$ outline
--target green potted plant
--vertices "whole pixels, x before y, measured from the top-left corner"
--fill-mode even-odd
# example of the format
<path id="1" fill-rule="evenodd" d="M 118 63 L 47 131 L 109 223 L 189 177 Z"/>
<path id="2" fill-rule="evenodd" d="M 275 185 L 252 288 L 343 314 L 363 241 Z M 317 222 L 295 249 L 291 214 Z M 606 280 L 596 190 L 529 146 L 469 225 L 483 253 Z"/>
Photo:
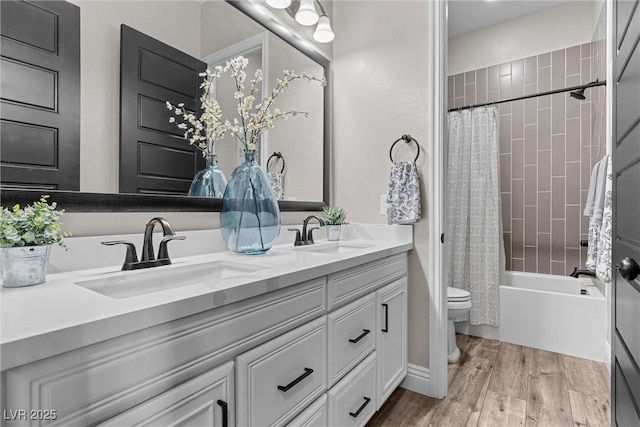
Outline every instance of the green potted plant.
<path id="1" fill-rule="evenodd" d="M 323 209 L 322 216 L 325 223 L 327 227 L 327 240 L 334 241 L 340 240 L 341 226 L 346 223 L 346 212 L 343 208 L 339 207 L 325 206 Z"/>
<path id="2" fill-rule="evenodd" d="M 56 203 L 47 203 L 48 195 L 43 195 L 40 200 L 22 208 L 17 204 L 11 209 L 3 208 L 0 212 L 0 264 L 3 287 L 17 287 L 35 285 L 45 282 L 48 261 L 52 244 L 64 245 L 62 241 L 68 234 L 62 231 L 59 221 L 65 210 L 56 210 Z"/>

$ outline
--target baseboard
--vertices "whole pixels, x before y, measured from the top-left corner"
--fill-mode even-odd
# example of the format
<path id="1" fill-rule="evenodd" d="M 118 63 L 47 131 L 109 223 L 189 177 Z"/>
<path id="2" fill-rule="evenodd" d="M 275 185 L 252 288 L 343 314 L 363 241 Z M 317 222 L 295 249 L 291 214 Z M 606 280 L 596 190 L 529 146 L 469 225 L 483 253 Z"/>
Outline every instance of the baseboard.
<path id="1" fill-rule="evenodd" d="M 407 374 L 400 386 L 411 391 L 425 395 L 430 395 L 429 380 L 430 378 L 429 369 L 417 365 L 409 364 L 408 363 Z"/>
<path id="2" fill-rule="evenodd" d="M 604 358 L 604 362 L 607 367 L 610 374 L 611 374 L 611 347 L 610 343 L 606 341 L 603 346 Z"/>
<path id="3" fill-rule="evenodd" d="M 499 327 L 495 327 L 488 325 L 472 325 L 467 321 L 462 322 L 455 322 L 455 326 L 456 332 L 461 333 L 465 335 L 480 337 L 493 340 L 500 340 L 500 331 Z"/>

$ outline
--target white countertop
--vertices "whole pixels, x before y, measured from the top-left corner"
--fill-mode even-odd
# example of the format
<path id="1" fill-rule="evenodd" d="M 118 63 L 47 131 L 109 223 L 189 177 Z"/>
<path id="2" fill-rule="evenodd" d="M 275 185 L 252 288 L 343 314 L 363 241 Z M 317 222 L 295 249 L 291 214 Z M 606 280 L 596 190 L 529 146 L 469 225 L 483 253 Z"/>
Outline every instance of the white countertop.
<path id="1" fill-rule="evenodd" d="M 222 252 L 175 258 L 172 265 L 152 268 L 166 270 L 213 261 L 227 261 L 263 267 L 259 270 L 209 282 L 204 280 L 200 283 L 142 295 L 119 299 L 109 297 L 77 285 L 79 281 L 125 274 L 138 274 L 145 271 L 120 272 L 120 265 L 49 274 L 45 284 L 20 288 L 1 288 L 0 297 L 0 368 L 4 370 L 125 334 L 260 295 L 365 263 L 410 250 L 413 246 L 411 226 L 393 226 L 392 232 L 379 226 L 355 226 L 341 243 L 360 244 L 364 246 L 343 254 L 319 253 L 293 247 L 290 243 L 277 245 L 264 255 L 251 256 Z M 315 247 L 332 243 L 320 240 Z"/>

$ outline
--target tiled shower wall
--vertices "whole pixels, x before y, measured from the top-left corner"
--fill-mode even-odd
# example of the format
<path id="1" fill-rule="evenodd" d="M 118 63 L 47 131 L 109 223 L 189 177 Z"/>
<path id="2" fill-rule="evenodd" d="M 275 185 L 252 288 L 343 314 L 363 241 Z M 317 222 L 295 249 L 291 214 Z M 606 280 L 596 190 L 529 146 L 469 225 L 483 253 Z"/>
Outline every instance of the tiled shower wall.
<path id="1" fill-rule="evenodd" d="M 596 112 L 604 109 L 604 89 L 601 96 L 594 98 L 598 89 L 586 89 L 586 101 L 575 100 L 564 93 L 499 104 L 500 166 L 503 221 L 505 248 L 508 270 L 566 275 L 572 272 L 574 267 L 583 267 L 586 259 L 586 249 L 579 246 L 580 239 L 587 239 L 588 219 L 582 215 L 587 194 L 592 166 L 604 155 L 604 126 L 602 121 L 599 135 L 596 131 Z M 457 107 L 505 99 L 588 83 L 595 80 L 598 44 L 594 42 L 518 60 L 449 77 L 449 106 Z"/>

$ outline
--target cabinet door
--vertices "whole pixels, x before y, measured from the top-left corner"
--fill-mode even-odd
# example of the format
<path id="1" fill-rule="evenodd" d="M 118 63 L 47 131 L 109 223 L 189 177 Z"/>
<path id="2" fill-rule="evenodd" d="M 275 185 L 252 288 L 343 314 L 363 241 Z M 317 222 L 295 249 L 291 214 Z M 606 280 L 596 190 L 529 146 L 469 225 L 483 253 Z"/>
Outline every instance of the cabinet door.
<path id="1" fill-rule="evenodd" d="M 234 411 L 234 366 L 232 361 L 169 390 L 150 400 L 137 406 L 130 410 L 105 422 L 102 426 L 195 426 L 204 427 L 215 426 L 226 427 L 235 425 Z"/>
<path id="2" fill-rule="evenodd" d="M 378 355 L 377 360 L 377 409 L 379 409 L 393 391 L 405 377 L 407 372 L 407 279 L 404 277 L 382 288 L 376 292 L 377 310 L 377 334 L 376 351 Z"/>

